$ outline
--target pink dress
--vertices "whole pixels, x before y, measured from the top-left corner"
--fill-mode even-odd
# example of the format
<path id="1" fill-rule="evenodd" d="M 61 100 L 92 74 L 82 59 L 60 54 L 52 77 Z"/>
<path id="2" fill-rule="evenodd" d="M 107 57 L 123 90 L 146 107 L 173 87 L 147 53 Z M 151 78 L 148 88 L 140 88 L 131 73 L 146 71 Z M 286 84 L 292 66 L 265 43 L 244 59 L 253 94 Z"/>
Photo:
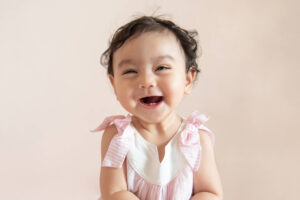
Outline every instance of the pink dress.
<path id="1" fill-rule="evenodd" d="M 116 126 L 118 132 L 112 139 L 107 152 L 102 163 L 102 167 L 108 167 L 121 168 L 126 157 L 127 173 L 127 179 L 128 191 L 133 192 L 140 200 L 187 200 L 191 198 L 193 190 L 193 172 L 197 171 L 200 165 L 201 155 L 201 148 L 198 128 L 208 133 L 214 144 L 214 136 L 212 132 L 202 124 L 209 119 L 204 115 L 194 111 L 187 119 L 183 121 L 177 132 L 165 147 L 165 154 L 163 160 L 159 162 L 158 151 L 156 145 L 150 143 L 141 136 L 131 123 L 131 116 L 115 116 L 107 117 L 100 126 L 92 131 L 94 132 L 103 130 L 112 123 Z"/>

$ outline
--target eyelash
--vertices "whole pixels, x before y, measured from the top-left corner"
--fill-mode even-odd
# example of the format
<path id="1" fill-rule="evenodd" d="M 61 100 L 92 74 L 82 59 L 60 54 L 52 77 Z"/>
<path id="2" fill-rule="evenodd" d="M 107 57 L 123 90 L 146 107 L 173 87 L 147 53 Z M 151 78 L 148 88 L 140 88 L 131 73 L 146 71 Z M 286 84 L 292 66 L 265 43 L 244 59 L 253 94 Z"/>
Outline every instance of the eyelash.
<path id="1" fill-rule="evenodd" d="M 156 71 L 160 71 L 170 69 L 170 68 L 164 65 L 162 65 L 158 67 L 157 66 Z M 138 73 L 134 70 L 130 69 L 130 70 L 125 71 L 123 74 Z"/>
<path id="2" fill-rule="evenodd" d="M 128 70 L 123 73 L 123 74 L 136 73 L 136 71 L 134 70 Z"/>
<path id="3" fill-rule="evenodd" d="M 157 66 L 156 70 L 160 71 L 163 69 L 166 70 L 166 69 L 170 69 L 170 68 L 164 65 L 162 65 L 158 67 Z M 161 69 L 161 70 L 160 70 L 160 69 Z"/>

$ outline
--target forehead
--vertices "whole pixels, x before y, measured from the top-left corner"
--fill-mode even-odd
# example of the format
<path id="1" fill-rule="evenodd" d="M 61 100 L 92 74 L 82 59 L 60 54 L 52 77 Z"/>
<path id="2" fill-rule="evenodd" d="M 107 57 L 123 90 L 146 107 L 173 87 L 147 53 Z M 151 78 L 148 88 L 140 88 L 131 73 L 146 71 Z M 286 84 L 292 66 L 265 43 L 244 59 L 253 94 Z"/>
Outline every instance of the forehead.
<path id="1" fill-rule="evenodd" d="M 123 60 L 128 60 L 139 63 L 151 61 L 158 59 L 172 59 L 177 62 L 184 61 L 184 52 L 180 44 L 180 42 L 173 33 L 167 30 L 161 31 L 154 31 L 143 33 L 128 39 L 113 55 L 113 64 L 114 68 L 118 66 Z"/>

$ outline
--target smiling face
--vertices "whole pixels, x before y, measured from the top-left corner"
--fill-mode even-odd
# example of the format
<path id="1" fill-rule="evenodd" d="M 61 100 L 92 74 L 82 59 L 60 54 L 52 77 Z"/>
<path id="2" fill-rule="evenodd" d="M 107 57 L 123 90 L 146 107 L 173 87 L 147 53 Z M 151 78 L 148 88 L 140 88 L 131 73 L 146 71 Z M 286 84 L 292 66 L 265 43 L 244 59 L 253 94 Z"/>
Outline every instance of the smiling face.
<path id="1" fill-rule="evenodd" d="M 109 75 L 110 80 L 114 89 L 117 99 L 128 112 L 147 123 L 157 123 L 163 120 L 170 115 L 174 114 L 184 95 L 190 92 L 195 74 L 191 72 L 186 73 L 185 64 L 185 55 L 179 43 L 172 32 L 166 30 L 159 32 L 146 32 L 136 37 L 130 38 L 113 54 L 113 65 L 114 75 Z"/>

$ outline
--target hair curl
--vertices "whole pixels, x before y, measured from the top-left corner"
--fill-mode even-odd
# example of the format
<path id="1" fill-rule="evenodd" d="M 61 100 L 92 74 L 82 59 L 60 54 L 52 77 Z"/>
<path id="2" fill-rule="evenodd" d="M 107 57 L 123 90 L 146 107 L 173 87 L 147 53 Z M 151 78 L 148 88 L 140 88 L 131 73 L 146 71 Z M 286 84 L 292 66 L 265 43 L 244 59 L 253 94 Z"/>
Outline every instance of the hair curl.
<path id="1" fill-rule="evenodd" d="M 103 66 L 107 66 L 107 74 L 112 75 L 114 74 L 113 69 L 113 54 L 130 38 L 134 36 L 136 37 L 143 33 L 154 31 L 159 31 L 168 30 L 172 32 L 180 42 L 181 46 L 185 53 L 186 71 L 187 72 L 191 70 L 195 71 L 197 76 L 200 71 L 196 60 L 198 56 L 197 53 L 198 47 L 196 39 L 195 39 L 198 34 L 198 31 L 188 31 L 178 26 L 171 21 L 151 16 L 142 16 L 122 26 L 116 31 L 111 40 L 108 49 L 104 51 L 101 57 L 100 61 Z M 200 57 L 201 53 L 202 52 L 198 52 Z"/>

